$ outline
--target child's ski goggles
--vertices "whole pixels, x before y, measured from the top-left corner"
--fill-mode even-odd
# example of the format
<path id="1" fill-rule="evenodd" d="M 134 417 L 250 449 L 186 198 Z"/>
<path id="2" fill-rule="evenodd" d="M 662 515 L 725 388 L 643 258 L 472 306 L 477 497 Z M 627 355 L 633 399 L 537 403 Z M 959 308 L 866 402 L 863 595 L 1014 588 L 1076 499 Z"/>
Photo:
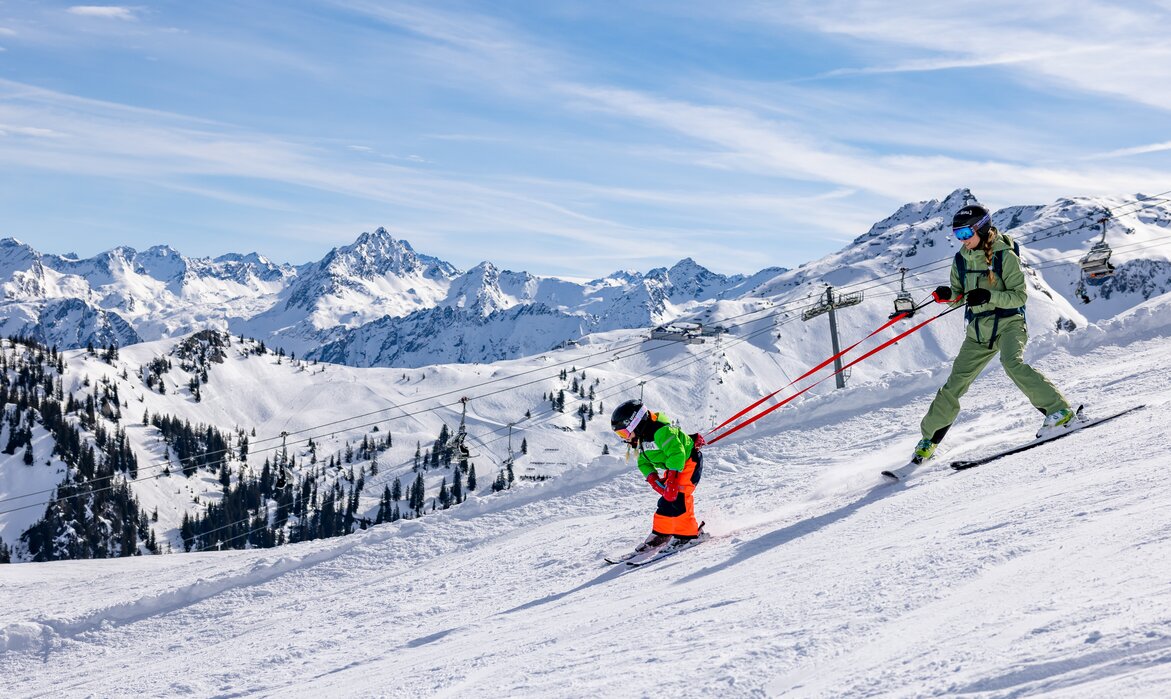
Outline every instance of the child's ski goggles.
<path id="1" fill-rule="evenodd" d="M 635 414 L 630 420 L 624 428 L 615 429 L 615 433 L 624 441 L 630 441 L 633 437 L 636 429 L 642 418 L 649 412 L 644 404 Z"/>

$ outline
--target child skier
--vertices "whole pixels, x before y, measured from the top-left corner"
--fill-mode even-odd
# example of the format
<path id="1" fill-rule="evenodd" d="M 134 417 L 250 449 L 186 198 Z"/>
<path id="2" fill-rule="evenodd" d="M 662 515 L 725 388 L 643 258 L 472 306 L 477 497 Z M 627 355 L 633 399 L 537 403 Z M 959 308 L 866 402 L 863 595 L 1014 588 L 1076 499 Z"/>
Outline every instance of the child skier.
<path id="1" fill-rule="evenodd" d="M 627 400 L 614 410 L 611 417 L 612 430 L 631 447 L 638 450 L 637 467 L 651 487 L 661 496 L 653 520 L 652 533 L 635 550 L 635 554 L 668 547 L 682 548 L 700 537 L 702 525 L 697 522 L 694 512 L 693 492 L 702 475 L 702 454 L 695 447 L 695 440 L 677 427 L 673 426 L 665 414 L 652 412 L 639 400 Z"/>
<path id="2" fill-rule="evenodd" d="M 933 294 L 938 303 L 966 304 L 967 333 L 948 379 L 939 390 L 921 424 L 921 439 L 914 449 L 912 462 L 918 464 L 930 458 L 959 413 L 959 401 L 988 362 L 999 352 L 1004 371 L 1036 408 L 1046 416 L 1037 437 L 1068 425 L 1075 415 L 1068 402 L 1046 377 L 1023 361 L 1022 357 L 1027 338 L 1024 310 L 1027 294 L 1017 246 L 1009 237 L 992 226 L 990 213 L 983 207 L 971 204 L 957 212 L 953 219 L 953 232 L 963 244 L 951 267 L 950 286 L 939 286 Z"/>

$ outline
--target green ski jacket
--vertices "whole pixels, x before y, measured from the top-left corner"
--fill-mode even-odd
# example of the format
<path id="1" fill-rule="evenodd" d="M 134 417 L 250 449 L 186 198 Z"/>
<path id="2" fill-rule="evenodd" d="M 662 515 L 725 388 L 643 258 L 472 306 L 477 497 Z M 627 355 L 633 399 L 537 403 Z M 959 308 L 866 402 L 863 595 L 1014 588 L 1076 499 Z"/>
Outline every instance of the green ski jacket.
<path id="1" fill-rule="evenodd" d="M 1027 299 L 1025 276 L 1018 256 L 1013 250 L 1013 240 L 1005 234 L 999 232 L 992 246 L 993 260 L 995 269 L 995 256 L 1000 256 L 1000 274 L 991 283 L 988 278 L 989 267 L 983 249 L 969 250 L 962 248 L 958 253 L 963 256 L 966 268 L 962 278 L 957 264 L 953 261 L 950 280 L 953 295 L 964 294 L 976 288 L 984 288 L 991 292 L 990 301 L 986 304 L 969 309 L 974 316 L 968 325 L 967 336 L 974 341 L 986 343 L 1001 329 L 1012 323 L 1024 323 L 1024 314 L 1018 310 L 1025 306 Z M 965 302 L 961 299 L 950 304 L 957 307 Z"/>
<path id="2" fill-rule="evenodd" d="M 647 418 L 663 424 L 656 430 L 653 442 L 643 442 L 639 444 L 638 468 L 644 477 L 660 469 L 667 469 L 682 472 L 693 450 L 693 440 L 679 428 L 670 424 L 667 416 L 661 412 L 649 414 Z"/>

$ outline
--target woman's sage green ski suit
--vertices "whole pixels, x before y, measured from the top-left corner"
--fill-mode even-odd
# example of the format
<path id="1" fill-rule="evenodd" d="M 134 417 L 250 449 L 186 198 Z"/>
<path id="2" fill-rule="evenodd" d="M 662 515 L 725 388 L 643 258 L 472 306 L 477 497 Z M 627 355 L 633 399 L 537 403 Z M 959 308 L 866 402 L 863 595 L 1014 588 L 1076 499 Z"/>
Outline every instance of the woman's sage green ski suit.
<path id="1" fill-rule="evenodd" d="M 959 259 L 952 263 L 950 283 L 957 306 L 964 302 L 960 296 L 978 287 L 988 289 L 992 295 L 988 304 L 967 309 L 968 326 L 965 338 L 946 383 L 939 390 L 921 424 L 922 437 L 938 444 L 960 412 L 960 400 L 975 379 L 998 352 L 1007 375 L 1039 411 L 1046 415 L 1071 406 L 1047 378 L 1022 360 L 1028 336 L 1024 313 L 1027 296 L 1024 274 L 1012 241 L 1004 234 L 997 233 L 992 245 L 994 281 L 989 281 L 989 268 L 984 251 L 960 249 L 965 270 L 961 270 Z"/>

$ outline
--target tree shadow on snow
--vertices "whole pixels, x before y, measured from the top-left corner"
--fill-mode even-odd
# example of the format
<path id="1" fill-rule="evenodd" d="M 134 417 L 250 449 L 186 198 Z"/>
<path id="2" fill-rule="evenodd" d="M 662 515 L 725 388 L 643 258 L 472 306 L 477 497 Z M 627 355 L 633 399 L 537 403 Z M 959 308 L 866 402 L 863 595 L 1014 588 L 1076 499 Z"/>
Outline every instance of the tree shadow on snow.
<path id="1" fill-rule="evenodd" d="M 867 491 L 857 500 L 845 504 L 834 510 L 811 518 L 799 521 L 751 540 L 744 541 L 736 549 L 734 555 L 720 564 L 706 567 L 676 581 L 676 585 L 688 583 L 714 573 L 726 570 L 756 556 L 789 543 L 809 534 L 813 533 L 849 517 L 863 508 L 901 489 L 901 484 L 884 484 L 875 485 Z"/>

